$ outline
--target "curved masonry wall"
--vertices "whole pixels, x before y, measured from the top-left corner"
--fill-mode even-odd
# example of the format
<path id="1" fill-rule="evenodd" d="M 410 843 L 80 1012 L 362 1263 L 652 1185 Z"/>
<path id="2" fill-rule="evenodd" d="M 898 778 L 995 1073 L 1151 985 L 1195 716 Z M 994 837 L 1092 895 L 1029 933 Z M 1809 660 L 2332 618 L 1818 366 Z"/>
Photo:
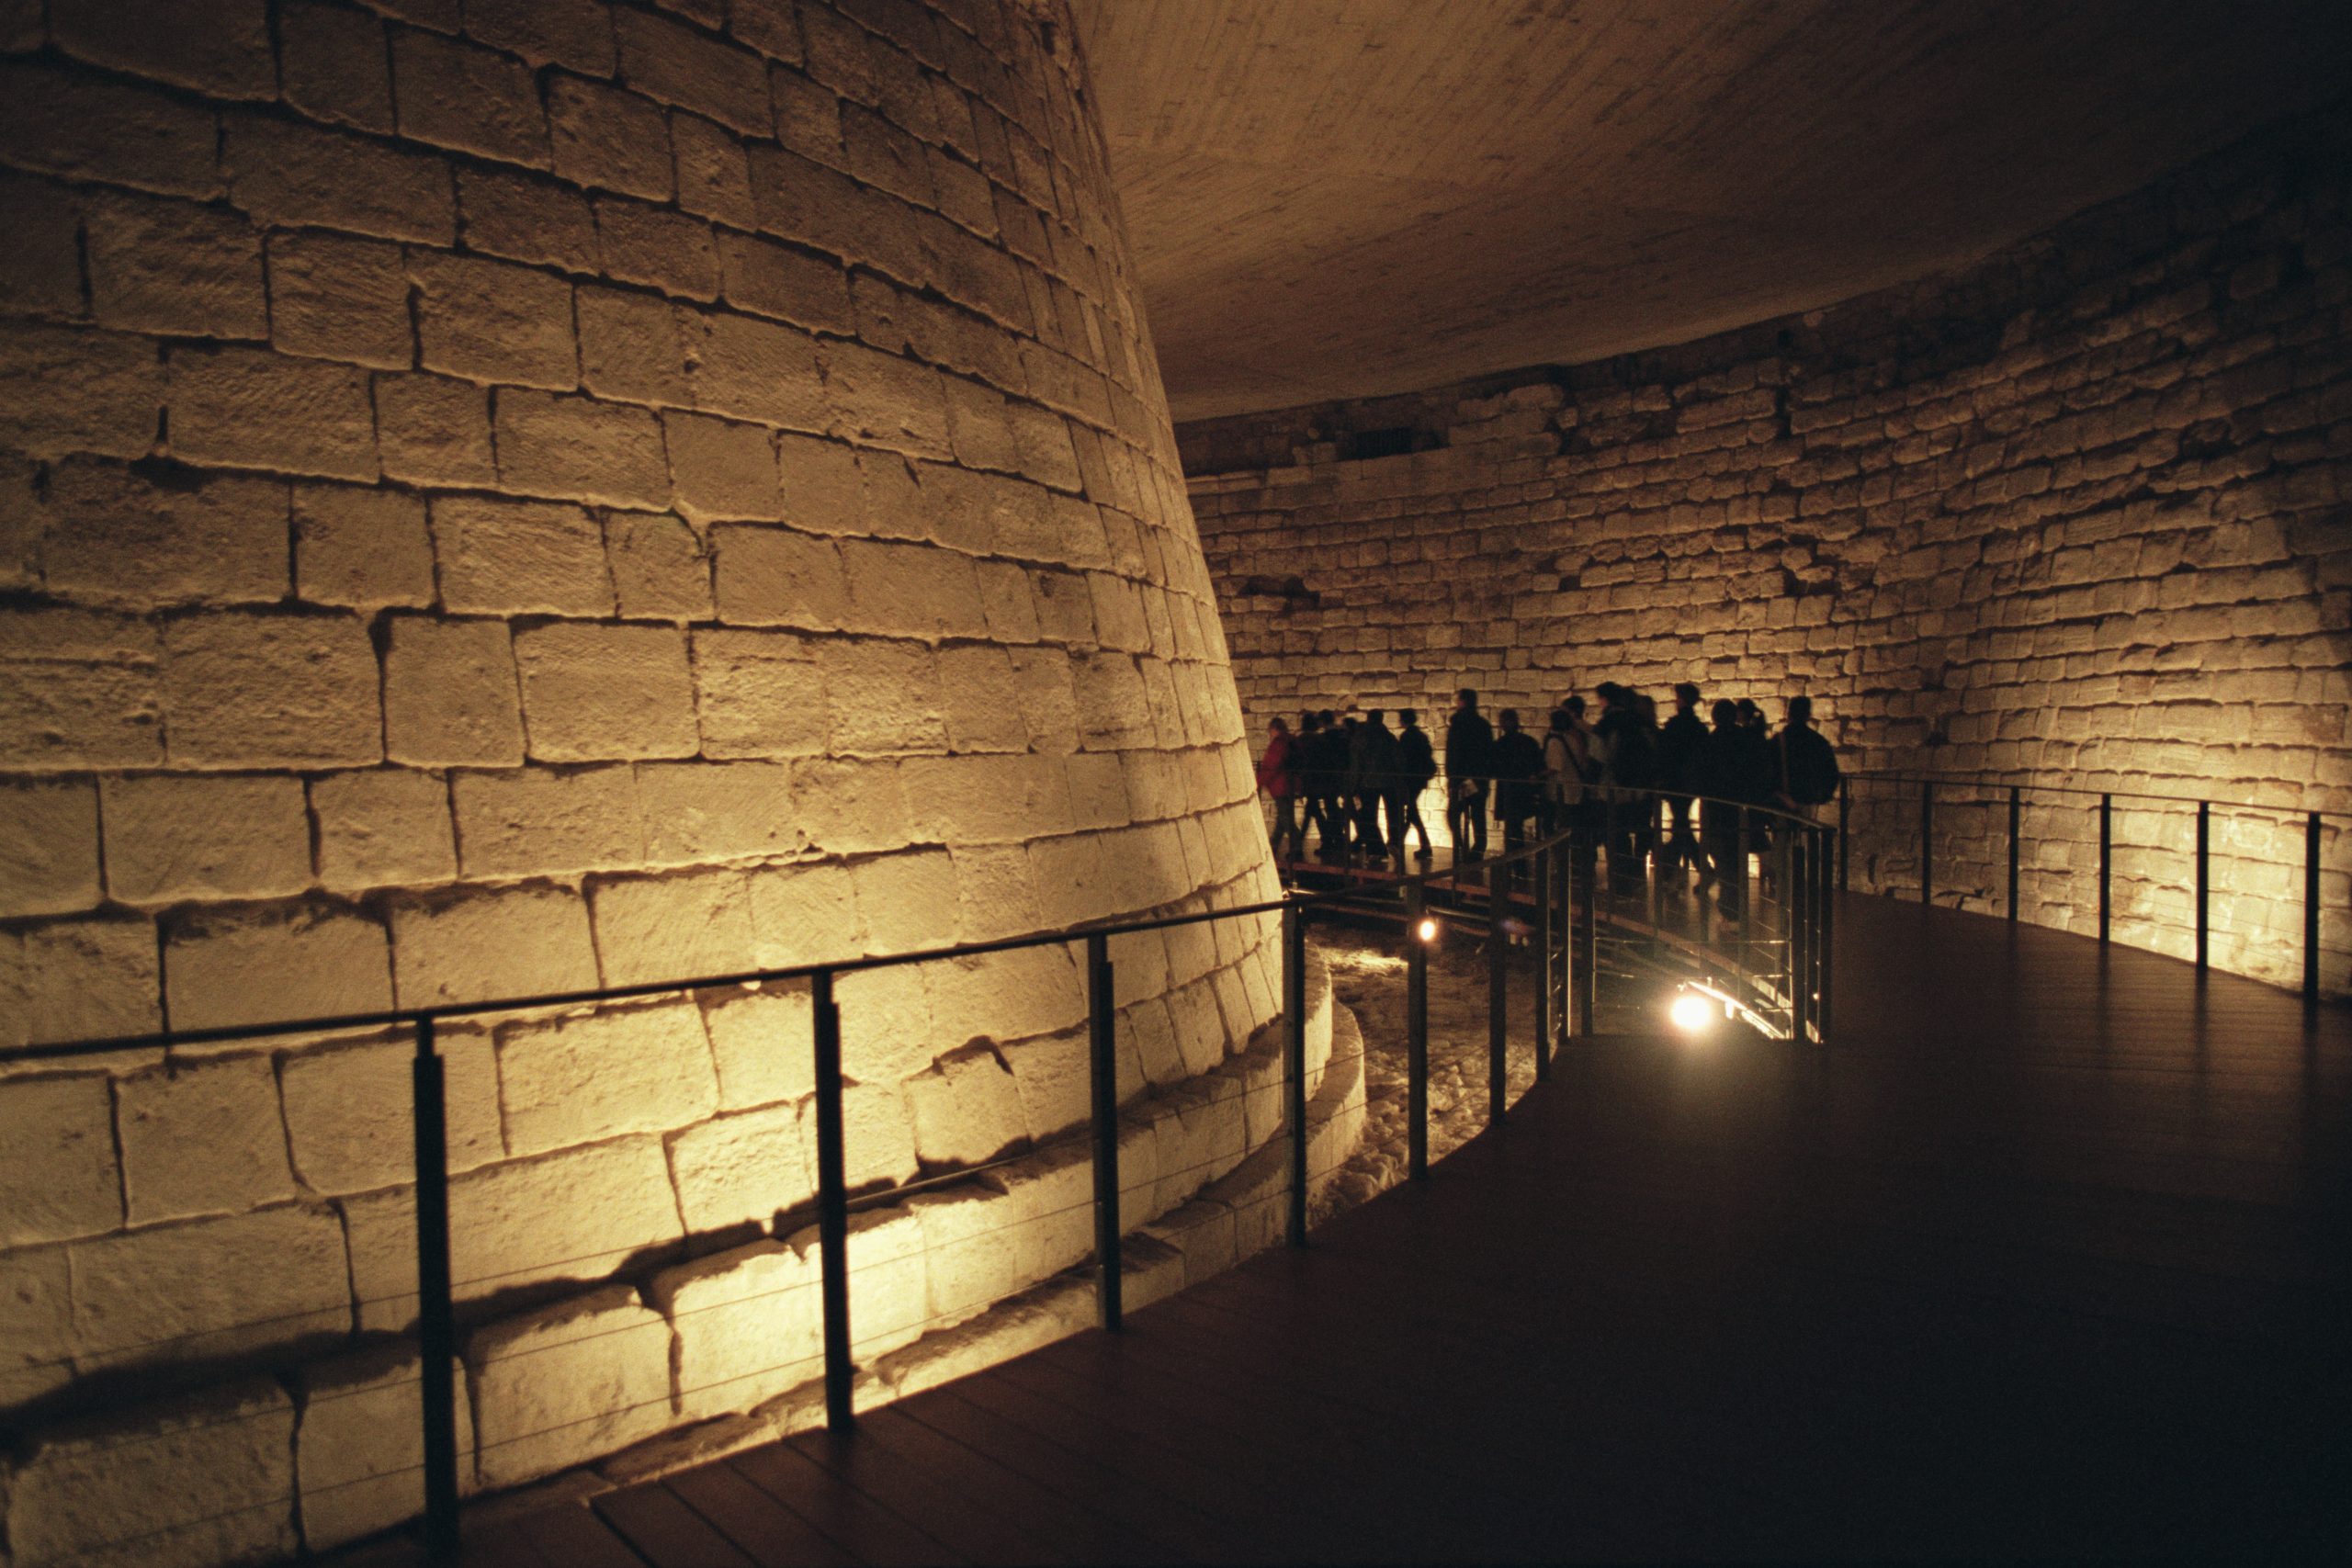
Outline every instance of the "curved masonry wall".
<path id="1" fill-rule="evenodd" d="M 1655 353 L 1405 397 L 1188 425 L 1179 433 L 1255 739 L 1273 714 L 1353 704 L 1444 710 L 1461 684 L 1540 717 L 1566 692 L 1617 677 L 1664 699 L 1678 680 L 1768 705 L 1810 692 L 1851 766 L 1927 768 L 2345 812 L 2352 802 L 2352 108 L 2279 127 L 1960 274 Z M 2216 818 L 2214 962 L 2291 985 L 2301 981 L 2302 823 L 2243 815 Z M 2191 945 L 2190 814 L 2125 807 L 2116 818 L 2117 937 L 2185 956 Z M 2076 930 L 2096 927 L 2096 815 L 2040 801 L 2026 811 L 2028 916 Z M 2006 889 L 2006 806 L 1937 813 L 1939 901 L 1998 908 Z M 1856 886 L 1917 889 L 1917 813 L 1909 803 L 1857 820 Z M 2352 991 L 2352 838 L 2335 821 L 2324 840 L 2324 986 Z"/>
<path id="2" fill-rule="evenodd" d="M 0 9 L 0 1041 L 228 1024 L 852 956 L 1271 896 L 1236 694 L 1067 19 L 1048 0 L 118 0 Z M 339 1037 L 12 1070 L 0 1083 L 0 1497 L 17 1568 L 121 1540 L 139 1561 L 266 1556 L 379 1529 L 415 1506 L 406 1043 Z M 806 994 L 789 987 L 482 1021 L 447 1030 L 470 1481 L 509 1486 L 706 1416 L 790 1407 L 813 1374 Z M 942 1334 L 1086 1252 L 1083 1169 L 1044 1147 L 1086 1114 L 1083 995 L 1071 953 L 1058 948 L 843 983 L 853 1179 L 873 1189 L 1009 1158 L 988 1176 L 869 1212 L 852 1247 L 862 1354 Z M 1116 944 L 1133 1224 L 1175 1210 L 1269 1136 L 1272 927 L 1227 921 Z"/>

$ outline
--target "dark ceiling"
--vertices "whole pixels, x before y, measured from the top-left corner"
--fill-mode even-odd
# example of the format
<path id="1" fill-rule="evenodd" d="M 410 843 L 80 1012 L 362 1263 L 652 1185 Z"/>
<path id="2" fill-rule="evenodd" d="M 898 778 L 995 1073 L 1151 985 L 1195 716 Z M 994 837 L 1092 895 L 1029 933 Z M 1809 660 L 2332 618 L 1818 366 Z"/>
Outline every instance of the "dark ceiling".
<path id="1" fill-rule="evenodd" d="M 2285 115 L 2341 95 L 2352 80 L 2352 1 L 1967 0 L 1078 0 L 1078 18 L 1174 413 L 1182 420 L 1425 388 L 1521 366 L 1578 361 L 1674 342 L 1845 298 L 1975 259 Z"/>

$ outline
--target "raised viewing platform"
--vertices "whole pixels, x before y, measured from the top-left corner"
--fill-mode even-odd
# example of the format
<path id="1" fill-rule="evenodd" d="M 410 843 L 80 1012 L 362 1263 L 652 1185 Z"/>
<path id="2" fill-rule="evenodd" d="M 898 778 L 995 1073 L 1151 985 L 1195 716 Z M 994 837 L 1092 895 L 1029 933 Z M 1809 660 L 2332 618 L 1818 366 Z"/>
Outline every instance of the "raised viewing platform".
<path id="1" fill-rule="evenodd" d="M 1834 1037 L 1820 1046 L 1727 1030 L 1702 1039 L 1599 1036 L 1574 1041 L 1508 1119 L 1411 1182 L 1317 1228 L 1306 1250 L 1273 1250 L 1127 1318 L 862 1416 L 852 1436 L 813 1433 L 469 1534 L 469 1562 L 681 1565 L 851 1562 L 2260 1554 L 2333 1555 L 2352 1540 L 2346 1417 L 2352 1368 L 2343 1327 L 2352 1258 L 2352 1021 L 2342 1009 L 2174 959 L 1985 917 L 1849 894 L 1838 899 Z"/>

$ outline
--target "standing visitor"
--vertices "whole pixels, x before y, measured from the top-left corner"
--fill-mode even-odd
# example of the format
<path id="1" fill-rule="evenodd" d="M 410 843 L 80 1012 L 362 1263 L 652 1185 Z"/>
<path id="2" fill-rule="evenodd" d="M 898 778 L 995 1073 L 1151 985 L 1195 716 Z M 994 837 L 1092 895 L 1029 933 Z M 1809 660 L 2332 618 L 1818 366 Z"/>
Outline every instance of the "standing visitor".
<path id="1" fill-rule="evenodd" d="M 1417 709 L 1399 710 L 1401 731 L 1397 738 L 1397 769 L 1388 784 L 1393 793 L 1387 806 L 1389 819 L 1395 826 L 1394 853 L 1400 861 L 1404 855 L 1407 829 L 1418 829 L 1421 838 L 1417 858 L 1425 863 L 1434 859 L 1430 839 L 1419 807 L 1420 797 L 1437 771 L 1432 745 L 1427 733 L 1419 727 Z"/>
<path id="2" fill-rule="evenodd" d="M 1799 695 L 1789 702 L 1785 723 L 1773 743 L 1776 779 L 1775 800 L 1785 808 L 1809 818 L 1815 817 L 1815 809 L 1835 798 L 1842 777 L 1831 743 L 1812 726 L 1812 705 L 1809 696 Z"/>
<path id="3" fill-rule="evenodd" d="M 1444 765 L 1448 780 L 1448 828 L 1457 859 L 1483 857 L 1487 840 L 1486 813 L 1491 770 L 1493 730 L 1477 708 L 1477 696 L 1474 689 L 1464 688 L 1458 691 L 1455 709 L 1448 723 Z"/>
<path id="4" fill-rule="evenodd" d="M 1682 682 L 1674 687 L 1677 712 L 1663 725 L 1659 738 L 1659 784 L 1666 791 L 1670 830 L 1660 868 L 1703 867 L 1703 856 L 1693 831 L 1691 807 L 1701 749 L 1707 734 L 1707 725 L 1697 713 L 1702 694 L 1695 683 Z M 1684 884 L 1679 876 L 1669 886 L 1679 892 Z"/>
<path id="5" fill-rule="evenodd" d="M 1494 812 L 1502 828 L 1504 853 L 1510 854 L 1525 841 L 1528 820 L 1538 811 L 1544 771 L 1543 751 L 1537 741 L 1521 729 L 1519 711 L 1507 707 L 1499 713 L 1500 734 L 1493 743 L 1491 766 L 1495 778 Z"/>
<path id="6" fill-rule="evenodd" d="M 1272 837 L 1272 850 L 1276 862 L 1283 861 L 1285 843 L 1291 846 L 1289 859 L 1304 858 L 1305 836 L 1297 816 L 1298 782 L 1293 737 L 1285 720 L 1278 716 L 1271 720 L 1269 740 L 1257 768 L 1258 786 L 1274 802 L 1274 822 Z"/>

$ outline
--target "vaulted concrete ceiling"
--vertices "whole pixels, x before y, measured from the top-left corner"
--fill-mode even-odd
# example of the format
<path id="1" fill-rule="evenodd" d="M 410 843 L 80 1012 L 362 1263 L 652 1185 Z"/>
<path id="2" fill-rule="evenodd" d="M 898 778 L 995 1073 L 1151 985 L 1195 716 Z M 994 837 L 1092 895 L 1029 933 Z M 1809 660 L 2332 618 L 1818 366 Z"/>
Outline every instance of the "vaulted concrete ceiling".
<path id="1" fill-rule="evenodd" d="M 1971 260 L 2137 185 L 2264 123 L 2343 93 L 2352 78 L 2352 4 L 2345 0 L 1078 0 L 1078 17 L 1166 378 L 1180 420 L 1419 389 L 1495 371 L 1654 346 L 1840 299 Z"/>

